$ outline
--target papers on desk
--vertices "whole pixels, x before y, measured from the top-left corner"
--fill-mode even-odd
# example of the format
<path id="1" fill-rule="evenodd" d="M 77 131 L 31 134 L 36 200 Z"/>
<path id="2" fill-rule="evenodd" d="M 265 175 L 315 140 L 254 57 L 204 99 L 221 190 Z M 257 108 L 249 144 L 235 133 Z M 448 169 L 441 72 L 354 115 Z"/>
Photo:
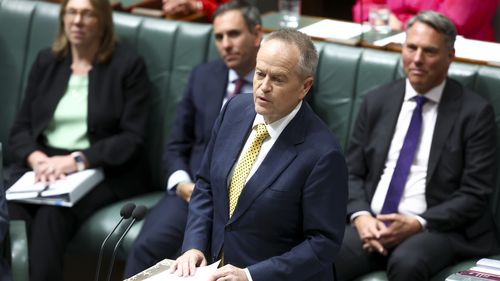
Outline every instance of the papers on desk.
<path id="1" fill-rule="evenodd" d="M 455 56 L 459 58 L 480 61 L 492 65 L 500 66 L 500 44 L 496 43 L 476 40 L 467 39 L 461 36 L 457 36 L 455 44 Z M 387 46 L 391 44 L 397 44 L 401 45 L 404 43 L 406 36 L 406 32 L 402 32 L 395 35 L 373 42 L 374 46 L 381 46 L 379 47 Z"/>
<path id="2" fill-rule="evenodd" d="M 68 175 L 63 179 L 58 180 L 50 184 L 41 182 L 35 183 L 35 174 L 33 171 L 27 172 L 13 185 L 6 191 L 6 196 L 7 200 L 12 200 L 38 204 L 55 205 L 67 207 L 71 207 L 100 182 L 104 179 L 104 174 L 102 170 L 98 169 L 90 169 Z"/>
<path id="3" fill-rule="evenodd" d="M 168 269 L 151 277 L 143 280 L 146 281 L 200 281 L 204 281 L 209 280 L 209 278 L 215 271 L 218 267 L 220 260 L 208 266 L 202 267 L 197 267 L 194 276 L 184 277 L 179 277 L 174 273 L 170 273 Z"/>
<path id="4" fill-rule="evenodd" d="M 492 259 L 487 258 L 483 258 L 476 262 L 475 266 L 467 270 L 461 271 L 450 276 L 445 281 L 475 281 L 473 280 L 482 281 L 492 280 L 499 281 L 500 279 L 500 261 Z"/>
<path id="5" fill-rule="evenodd" d="M 366 32 L 370 30 L 370 25 L 363 25 L 355 23 L 326 19 L 318 22 L 305 27 L 299 30 L 300 31 L 312 37 L 321 38 L 330 41 L 352 44 L 356 44 L 359 40 L 358 36 L 360 36 L 362 32 Z"/>
<path id="6" fill-rule="evenodd" d="M 406 37 L 406 33 L 404 32 L 402 32 L 373 42 L 373 45 L 383 47 L 383 46 L 387 46 L 390 44 L 397 44 L 402 45 L 404 42 Z"/>

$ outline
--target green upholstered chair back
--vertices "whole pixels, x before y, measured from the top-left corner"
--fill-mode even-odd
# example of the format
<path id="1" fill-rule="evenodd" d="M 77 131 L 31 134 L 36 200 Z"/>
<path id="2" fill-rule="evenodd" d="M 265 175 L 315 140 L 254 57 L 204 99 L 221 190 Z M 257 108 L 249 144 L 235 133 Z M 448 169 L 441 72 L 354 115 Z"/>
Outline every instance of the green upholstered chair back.
<path id="1" fill-rule="evenodd" d="M 35 3 L 22 1 L 2 1 L 0 12 L 0 86 L 1 84 L 0 97 L 2 101 L 0 104 L 0 142 L 4 144 L 4 163 L 8 164 L 10 159 L 7 139 L 10 128 L 14 119 L 21 98 L 20 94 L 23 86 L 23 75 L 26 70 L 25 67 L 26 55 L 29 39 L 30 21 L 35 7 Z"/>

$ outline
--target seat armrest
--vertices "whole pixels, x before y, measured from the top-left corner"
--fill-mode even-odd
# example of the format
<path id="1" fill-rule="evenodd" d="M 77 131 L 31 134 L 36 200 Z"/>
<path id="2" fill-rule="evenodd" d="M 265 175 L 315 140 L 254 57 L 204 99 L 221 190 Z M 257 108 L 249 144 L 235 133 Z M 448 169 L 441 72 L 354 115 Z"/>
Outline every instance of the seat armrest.
<path id="1" fill-rule="evenodd" d="M 25 222 L 21 220 L 10 220 L 9 235 L 10 239 L 11 259 L 11 265 L 12 277 L 14 281 L 29 281 L 28 256 L 28 244 L 26 228 Z"/>

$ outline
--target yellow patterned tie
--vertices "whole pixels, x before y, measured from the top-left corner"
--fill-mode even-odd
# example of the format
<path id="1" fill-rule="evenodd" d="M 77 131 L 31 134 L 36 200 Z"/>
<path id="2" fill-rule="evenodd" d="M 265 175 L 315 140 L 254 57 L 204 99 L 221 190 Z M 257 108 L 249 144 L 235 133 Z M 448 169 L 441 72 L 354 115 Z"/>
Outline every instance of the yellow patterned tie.
<path id="1" fill-rule="evenodd" d="M 251 145 L 246 153 L 243 157 L 240 162 L 238 162 L 233 174 L 229 187 L 229 217 L 232 216 L 238 201 L 238 199 L 242 191 L 254 163 L 261 148 L 263 142 L 269 135 L 265 125 L 263 124 L 259 124 L 253 129 L 257 128 L 257 131 Z"/>

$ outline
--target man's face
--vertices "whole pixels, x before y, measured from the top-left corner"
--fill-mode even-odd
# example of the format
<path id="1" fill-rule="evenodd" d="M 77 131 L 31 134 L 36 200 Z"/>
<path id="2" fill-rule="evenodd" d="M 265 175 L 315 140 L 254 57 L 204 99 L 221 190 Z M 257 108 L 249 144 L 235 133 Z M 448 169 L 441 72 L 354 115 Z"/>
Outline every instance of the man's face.
<path id="1" fill-rule="evenodd" d="M 262 35 L 261 28 L 259 25 L 253 31 L 248 30 L 241 12 L 237 10 L 230 10 L 216 17 L 213 22 L 213 30 L 214 30 L 216 46 L 220 55 L 224 61 L 228 68 L 235 70 L 241 77 L 249 73 L 255 67 L 255 59 L 260 43 Z"/>
<path id="2" fill-rule="evenodd" d="M 294 45 L 285 43 L 279 40 L 275 39 L 266 42 L 262 45 L 257 55 L 257 60 L 255 73 L 253 81 L 254 99 L 255 111 L 263 116 L 267 124 L 272 123 L 282 118 L 292 111 L 295 107 L 306 95 L 311 86 L 313 81 L 312 77 L 303 78 L 298 75 L 297 70 L 297 66 L 299 58 L 299 49 Z"/>
<path id="3" fill-rule="evenodd" d="M 446 45 L 444 35 L 438 32 L 431 27 L 421 22 L 416 22 L 407 32 L 406 40 L 403 46 L 402 55 L 404 70 L 413 88 L 419 93 L 425 93 L 442 82 L 446 78 L 449 66 L 454 56 L 454 50 L 450 50 Z"/>

